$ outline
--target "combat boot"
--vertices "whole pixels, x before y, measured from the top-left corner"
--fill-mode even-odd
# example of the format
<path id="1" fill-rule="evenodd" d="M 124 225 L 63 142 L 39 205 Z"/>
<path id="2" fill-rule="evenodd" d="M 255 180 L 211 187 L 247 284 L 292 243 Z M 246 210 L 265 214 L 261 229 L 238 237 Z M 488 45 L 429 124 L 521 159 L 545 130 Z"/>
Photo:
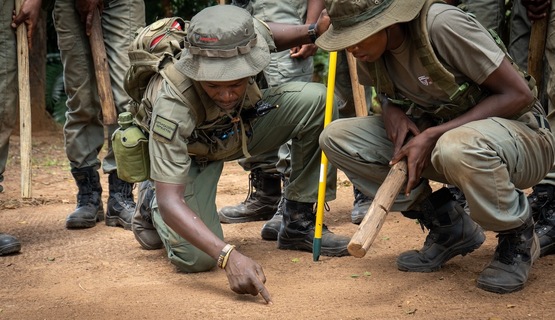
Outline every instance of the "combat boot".
<path id="1" fill-rule="evenodd" d="M 278 248 L 281 249 L 307 251 L 312 252 L 315 228 L 315 215 L 313 211 L 313 203 L 306 203 L 293 201 L 284 199 L 284 207 L 282 224 L 278 236 Z M 334 234 L 324 225 L 322 230 L 321 247 L 321 254 L 325 256 L 344 256 L 349 255 L 347 248 L 350 238 Z"/>
<path id="2" fill-rule="evenodd" d="M 521 290 L 526 282 L 533 262 L 539 257 L 539 244 L 538 238 L 534 231 L 534 226 L 533 219 L 530 217 L 523 225 L 518 228 L 498 233 L 498 242 L 492 262 L 482 272 L 478 278 L 477 283 L 477 287 L 487 291 L 503 294 Z"/>
<path id="3" fill-rule="evenodd" d="M 135 209 L 136 205 L 134 201 L 132 190 L 134 185 L 118 178 L 116 170 L 113 172 L 109 173 L 109 197 L 107 202 L 106 223 L 107 226 L 115 227 L 120 226 L 127 230 L 131 230 L 131 222 Z"/>
<path id="4" fill-rule="evenodd" d="M 21 245 L 17 238 L 8 234 L 2 233 L 0 233 L 0 256 L 12 254 L 19 252 L 21 248 Z"/>
<path id="5" fill-rule="evenodd" d="M 398 269 L 402 271 L 417 272 L 431 272 L 439 270 L 448 260 L 458 255 L 465 255 L 480 247 L 485 240 L 485 236 L 481 227 L 476 224 L 453 199 L 450 191 L 446 188 L 442 188 L 431 195 L 421 203 L 421 211 L 408 211 L 402 212 L 406 217 L 418 219 L 423 228 L 426 227 L 429 231 L 423 246 L 420 250 L 413 250 L 405 252 L 399 255 L 397 262 Z"/>
<path id="6" fill-rule="evenodd" d="M 154 250 L 163 248 L 163 243 L 159 235 L 152 222 L 152 211 L 151 204 L 155 191 L 151 181 L 147 180 L 140 183 L 139 188 L 137 205 L 132 220 L 132 230 L 136 239 L 145 250 Z"/>
<path id="7" fill-rule="evenodd" d="M 360 224 L 364 218 L 370 207 L 372 203 L 373 199 L 367 196 L 355 187 L 353 185 L 354 197 L 354 201 L 353 208 L 351 212 L 351 220 L 353 224 Z"/>
<path id="8" fill-rule="evenodd" d="M 1 194 L 4 190 L 4 188 L 1 183 L 5 180 L 4 179 L 3 175 L 0 174 L 0 192 Z"/>
<path id="9" fill-rule="evenodd" d="M 251 172 L 249 176 L 249 193 L 243 202 L 235 206 L 230 206 L 222 208 L 218 213 L 220 222 L 225 223 L 242 223 L 252 221 L 261 221 L 270 219 L 276 213 L 281 196 L 281 179 L 279 174 L 269 174 L 257 169 Z"/>
<path id="10" fill-rule="evenodd" d="M 92 167 L 87 167 L 83 168 L 74 168 L 70 170 L 76 182 L 78 189 L 76 210 L 66 217 L 66 228 L 90 228 L 95 226 L 97 222 L 104 220 L 104 212 L 101 198 L 102 188 L 98 171 Z"/>
<path id="11" fill-rule="evenodd" d="M 539 239 L 540 251 L 540 256 L 543 256 L 551 254 L 555 252 L 555 187 L 550 185 L 538 185 L 533 188 L 533 191 L 528 198 L 531 208 L 533 217 L 536 222 L 535 227 L 535 231 Z"/>
<path id="12" fill-rule="evenodd" d="M 278 208 L 276 212 L 273 217 L 264 224 L 261 230 L 261 235 L 262 239 L 272 241 L 276 241 L 278 237 L 278 233 L 279 233 L 283 218 L 284 202 L 284 198 L 282 197 L 278 205 Z"/>

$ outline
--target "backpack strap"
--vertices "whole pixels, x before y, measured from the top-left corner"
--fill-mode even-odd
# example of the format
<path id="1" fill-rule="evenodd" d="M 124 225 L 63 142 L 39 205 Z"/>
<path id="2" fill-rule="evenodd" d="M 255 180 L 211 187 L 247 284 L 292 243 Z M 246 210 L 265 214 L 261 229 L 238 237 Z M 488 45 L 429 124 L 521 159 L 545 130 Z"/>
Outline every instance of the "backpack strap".
<path id="1" fill-rule="evenodd" d="M 191 111 L 195 117 L 197 125 L 203 123 L 206 118 L 206 112 L 198 96 L 192 88 L 194 84 L 192 80 L 178 71 L 173 64 L 171 64 L 162 69 L 160 73 L 167 83 L 184 103 L 189 106 Z"/>

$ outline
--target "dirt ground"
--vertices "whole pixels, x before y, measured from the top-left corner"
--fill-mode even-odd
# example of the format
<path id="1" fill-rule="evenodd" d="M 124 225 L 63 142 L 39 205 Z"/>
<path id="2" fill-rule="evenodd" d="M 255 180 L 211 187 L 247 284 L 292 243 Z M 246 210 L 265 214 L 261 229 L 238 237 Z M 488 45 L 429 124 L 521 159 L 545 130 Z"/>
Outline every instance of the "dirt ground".
<path id="1" fill-rule="evenodd" d="M 395 262 L 396 256 L 406 250 L 420 247 L 426 236 L 414 221 L 403 218 L 399 213 L 391 213 L 367 255 L 363 258 L 347 257 L 337 258 L 321 257 L 315 263 L 311 253 L 277 250 L 275 242 L 263 241 L 259 236 L 263 222 L 223 225 L 226 240 L 263 265 L 267 280 L 267 286 L 275 303 L 268 307 L 262 298 L 235 294 L 229 289 L 225 273 L 220 270 L 198 274 L 178 273 L 165 256 L 165 250 L 147 251 L 140 248 L 131 231 L 109 227 L 102 223 L 91 229 L 67 230 L 64 226 L 66 215 L 74 209 L 76 190 L 64 152 L 61 131 L 34 133 L 32 199 L 21 199 L 20 182 L 19 137 L 12 137 L 10 157 L 4 181 L 5 192 L 0 195 L 0 231 L 17 236 L 22 244 L 21 254 L 0 257 L 0 319 L 307 319 L 552 319 L 555 308 L 555 279 L 553 275 L 555 256 L 543 257 L 534 266 L 527 284 L 522 291 L 506 295 L 491 294 L 475 287 L 476 278 L 489 261 L 496 244 L 495 234 L 489 232 L 483 246 L 470 255 L 454 258 L 438 272 L 421 274 L 398 272 Z M 325 223 L 337 234 L 352 235 L 358 227 L 349 222 L 353 199 L 351 184 L 340 171 L 337 199 L 329 203 L 331 210 L 325 214 Z M 247 174 L 235 163 L 227 163 L 219 186 L 218 207 L 243 201 L 248 187 Z M 107 176 L 103 176 L 103 185 L 107 191 Z"/>

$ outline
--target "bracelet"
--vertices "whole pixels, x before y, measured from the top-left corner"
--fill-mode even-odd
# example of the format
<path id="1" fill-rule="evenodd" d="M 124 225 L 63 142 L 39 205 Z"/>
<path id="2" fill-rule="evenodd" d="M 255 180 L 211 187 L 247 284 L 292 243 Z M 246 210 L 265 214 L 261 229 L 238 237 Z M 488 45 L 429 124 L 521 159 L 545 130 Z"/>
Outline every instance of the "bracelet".
<path id="1" fill-rule="evenodd" d="M 230 244 L 226 244 L 222 250 L 218 258 L 217 262 L 217 266 L 222 269 L 225 269 L 226 266 L 231 252 L 232 251 L 234 250 L 235 246 Z"/>

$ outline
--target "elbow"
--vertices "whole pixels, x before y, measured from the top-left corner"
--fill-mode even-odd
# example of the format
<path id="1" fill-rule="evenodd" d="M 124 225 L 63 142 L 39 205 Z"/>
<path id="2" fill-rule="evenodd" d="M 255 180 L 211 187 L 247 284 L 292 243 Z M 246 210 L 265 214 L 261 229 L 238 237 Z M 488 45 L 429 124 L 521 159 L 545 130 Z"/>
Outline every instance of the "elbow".
<path id="1" fill-rule="evenodd" d="M 514 107 L 514 111 L 512 115 L 520 114 L 528 108 L 532 105 L 535 99 L 535 98 L 532 92 L 527 88 L 524 89 L 526 90 L 520 90 L 515 94 L 511 98 L 512 104 Z"/>

